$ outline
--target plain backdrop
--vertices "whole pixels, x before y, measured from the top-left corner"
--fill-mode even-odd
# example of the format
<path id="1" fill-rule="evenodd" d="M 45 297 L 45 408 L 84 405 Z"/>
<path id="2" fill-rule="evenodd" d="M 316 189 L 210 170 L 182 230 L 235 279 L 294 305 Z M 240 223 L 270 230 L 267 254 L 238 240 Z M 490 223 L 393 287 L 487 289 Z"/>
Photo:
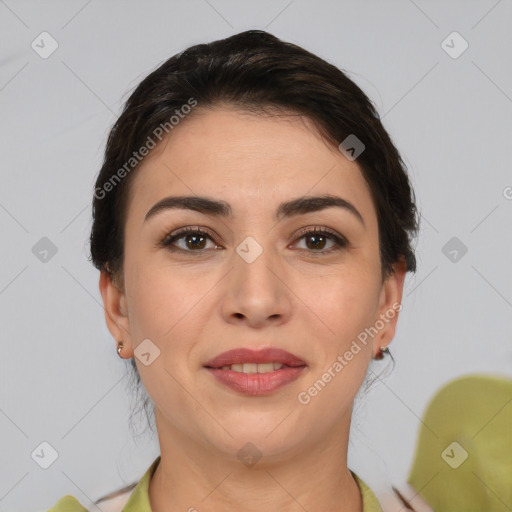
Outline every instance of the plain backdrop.
<path id="1" fill-rule="evenodd" d="M 210 0 L 168 1 L 1 1 L 0 6 L 1 67 L 0 72 L 1 143 L 0 226 L 1 232 L 0 275 L 1 354 L 0 365 L 0 511 L 25 512 L 48 508 L 65 494 L 72 494 L 93 511 L 90 500 L 140 478 L 159 451 L 155 437 L 134 442 L 128 426 L 130 399 L 125 366 L 106 327 L 98 284 L 99 273 L 88 260 L 93 184 L 100 167 L 107 134 L 128 95 L 141 80 L 167 58 L 193 44 L 219 39 L 252 28 L 264 29 L 281 38 L 300 45 L 342 68 L 372 99 L 408 167 L 422 215 L 417 251 L 418 274 L 408 275 L 397 333 L 390 347 L 397 364 L 392 374 L 385 362 L 374 363 L 374 372 L 388 374 L 357 402 L 349 453 L 349 466 L 377 492 L 405 481 L 411 464 L 420 420 L 430 397 L 448 380 L 470 373 L 512 374 L 512 174 L 511 169 L 512 101 L 512 4 L 511 0 L 453 1 L 401 0 L 392 1 Z M 58 458 L 45 470 L 36 461 L 41 450 Z"/>

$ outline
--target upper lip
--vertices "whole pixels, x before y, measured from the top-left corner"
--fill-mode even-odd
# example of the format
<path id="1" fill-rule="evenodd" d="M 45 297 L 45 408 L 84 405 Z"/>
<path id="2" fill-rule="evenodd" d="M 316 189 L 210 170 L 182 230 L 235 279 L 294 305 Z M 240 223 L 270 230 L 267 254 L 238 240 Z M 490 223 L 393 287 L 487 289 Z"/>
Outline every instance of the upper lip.
<path id="1" fill-rule="evenodd" d="M 238 348 L 220 354 L 204 364 L 205 367 L 216 368 L 220 368 L 234 364 L 251 363 L 264 363 L 277 362 L 289 366 L 306 366 L 305 362 L 296 356 L 284 350 L 277 348 L 268 348 L 259 350 L 255 350 L 244 348 Z"/>

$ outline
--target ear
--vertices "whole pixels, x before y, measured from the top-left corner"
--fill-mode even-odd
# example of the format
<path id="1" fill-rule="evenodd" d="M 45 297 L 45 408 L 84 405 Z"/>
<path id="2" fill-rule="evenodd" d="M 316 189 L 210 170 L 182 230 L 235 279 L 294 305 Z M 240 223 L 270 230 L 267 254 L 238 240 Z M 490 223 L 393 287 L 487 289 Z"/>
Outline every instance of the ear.
<path id="1" fill-rule="evenodd" d="M 105 318 L 107 326 L 116 343 L 116 350 L 118 341 L 122 341 L 124 346 L 121 354 L 123 358 L 128 358 L 133 357 L 133 346 L 130 331 L 129 320 L 127 310 L 126 296 L 122 286 L 115 284 L 110 273 L 103 269 L 100 274 L 99 286 L 104 305 Z"/>
<path id="2" fill-rule="evenodd" d="M 378 315 L 375 321 L 376 326 L 381 327 L 373 339 L 373 358 L 379 355 L 380 349 L 386 347 L 392 340 L 395 333 L 399 312 L 402 308 L 401 303 L 402 298 L 404 281 L 406 273 L 406 261 L 403 259 L 393 265 L 393 271 L 385 280 L 382 286 L 379 302 Z"/>

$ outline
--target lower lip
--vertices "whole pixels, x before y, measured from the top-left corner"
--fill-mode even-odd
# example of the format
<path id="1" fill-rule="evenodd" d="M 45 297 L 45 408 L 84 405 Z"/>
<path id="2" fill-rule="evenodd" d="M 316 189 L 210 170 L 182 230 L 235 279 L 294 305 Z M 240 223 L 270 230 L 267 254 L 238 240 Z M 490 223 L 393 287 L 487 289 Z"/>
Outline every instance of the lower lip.
<path id="1" fill-rule="evenodd" d="M 215 378 L 223 384 L 232 389 L 243 394 L 253 396 L 263 396 L 268 395 L 299 378 L 306 368 L 305 365 L 300 367 L 288 367 L 261 374 L 255 373 L 248 374 L 229 370 L 206 368 Z"/>

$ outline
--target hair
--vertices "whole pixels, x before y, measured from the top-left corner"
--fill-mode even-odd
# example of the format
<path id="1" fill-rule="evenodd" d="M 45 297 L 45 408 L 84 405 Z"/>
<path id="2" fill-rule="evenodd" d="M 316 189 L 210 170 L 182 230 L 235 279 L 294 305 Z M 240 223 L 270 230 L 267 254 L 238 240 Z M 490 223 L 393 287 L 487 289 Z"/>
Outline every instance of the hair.
<path id="1" fill-rule="evenodd" d="M 191 110 L 190 105 L 199 105 L 187 116 L 193 116 L 196 110 L 225 104 L 256 114 L 280 112 L 305 116 L 312 121 L 327 142 L 337 147 L 350 135 L 355 136 L 364 144 L 364 150 L 357 158 L 357 163 L 369 187 L 378 217 L 379 247 L 383 278 L 393 273 L 393 263 L 405 262 L 407 272 L 416 272 L 416 259 L 411 244 L 420 229 L 414 194 L 401 156 L 384 128 L 373 104 L 361 89 L 340 69 L 297 45 L 283 41 L 265 31 L 249 30 L 224 39 L 192 46 L 168 59 L 141 81 L 127 100 L 122 112 L 109 133 L 102 166 L 97 177 L 92 205 L 93 221 L 90 237 L 91 259 L 95 267 L 110 274 L 114 283 L 123 288 L 124 233 L 130 189 L 144 147 L 153 147 L 164 131 L 172 136 L 171 129 Z M 140 377 L 133 357 L 131 363 L 136 389 L 141 387 Z M 152 402 L 146 393 L 143 404 L 149 424 L 148 406 Z M 118 492 L 131 489 L 134 484 Z"/>

